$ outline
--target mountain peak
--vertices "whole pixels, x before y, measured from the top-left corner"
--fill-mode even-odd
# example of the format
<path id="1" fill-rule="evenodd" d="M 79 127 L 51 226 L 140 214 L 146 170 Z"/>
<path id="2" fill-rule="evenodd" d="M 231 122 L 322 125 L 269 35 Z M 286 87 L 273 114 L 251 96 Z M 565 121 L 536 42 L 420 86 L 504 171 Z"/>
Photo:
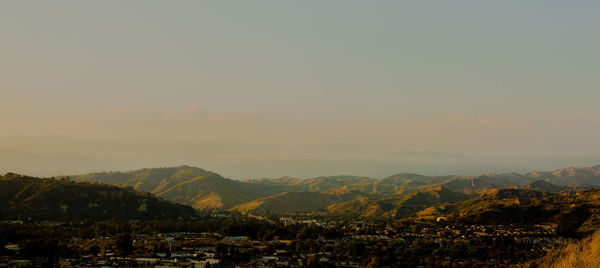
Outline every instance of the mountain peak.
<path id="1" fill-rule="evenodd" d="M 142 169 L 125 172 L 111 172 L 93 173 L 76 176 L 73 177 L 79 181 L 94 181 L 116 185 L 130 186 L 137 190 L 152 193 L 172 201 L 188 205 L 198 209 L 211 208 L 228 208 L 238 204 L 273 194 L 274 192 L 263 186 L 238 181 L 225 178 L 216 173 L 199 168 L 183 165 L 175 167 L 151 168 Z"/>

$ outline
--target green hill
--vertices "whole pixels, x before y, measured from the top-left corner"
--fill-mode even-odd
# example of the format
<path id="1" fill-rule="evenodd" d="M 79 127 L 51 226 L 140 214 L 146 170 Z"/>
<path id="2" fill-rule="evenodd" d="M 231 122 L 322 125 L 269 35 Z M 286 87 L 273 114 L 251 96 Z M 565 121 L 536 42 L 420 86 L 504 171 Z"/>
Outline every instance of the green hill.
<path id="1" fill-rule="evenodd" d="M 15 219 L 19 216 L 24 219 L 43 220 L 101 219 L 174 219 L 195 217 L 196 213 L 191 207 L 172 203 L 158 198 L 149 193 L 138 192 L 131 189 L 101 184 L 79 183 L 66 180 L 44 179 L 28 177 L 10 173 L 0 178 L 0 188 L 3 192 L 0 196 L 0 219 Z"/>
<path id="2" fill-rule="evenodd" d="M 229 208 L 242 203 L 247 202 L 284 191 L 277 186 L 246 183 L 224 178 L 217 174 L 198 168 L 186 166 L 179 167 L 144 169 L 127 172 L 111 172 L 93 173 L 72 177 L 80 181 L 94 181 L 116 185 L 130 186 L 137 190 L 150 192 L 171 201 L 192 206 L 197 209 L 218 208 Z"/>

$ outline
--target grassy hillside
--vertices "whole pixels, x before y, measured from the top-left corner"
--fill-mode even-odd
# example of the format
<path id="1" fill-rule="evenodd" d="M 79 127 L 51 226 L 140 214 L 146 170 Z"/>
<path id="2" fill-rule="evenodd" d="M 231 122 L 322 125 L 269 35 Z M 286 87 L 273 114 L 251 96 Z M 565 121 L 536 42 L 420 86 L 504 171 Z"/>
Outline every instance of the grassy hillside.
<path id="1" fill-rule="evenodd" d="M 555 267 L 568 268 L 591 267 L 600 267 L 600 231 L 599 231 L 578 242 L 575 242 L 549 252 L 548 254 L 541 259 L 533 262 L 533 264 L 539 267 Z"/>
<path id="2" fill-rule="evenodd" d="M 446 178 L 442 177 L 433 177 L 416 174 L 408 173 L 401 173 L 382 179 L 381 184 L 389 185 L 394 186 L 418 186 L 427 185 L 443 181 Z"/>
<path id="3" fill-rule="evenodd" d="M 494 184 L 477 178 L 466 178 L 468 179 L 460 178 L 452 178 L 443 182 L 423 187 L 425 189 L 442 187 L 447 189 L 464 193 L 468 194 L 481 193 L 491 189 L 499 189 L 503 188 L 510 187 L 509 185 Z"/>
<path id="4" fill-rule="evenodd" d="M 379 180 L 369 181 L 365 181 L 353 184 L 349 184 L 339 188 L 331 190 L 339 193 L 357 191 L 371 194 L 381 196 L 381 197 L 386 196 L 401 195 L 420 190 L 422 188 L 445 180 L 448 177 L 431 177 L 422 175 L 407 173 L 401 173 Z"/>
<path id="5" fill-rule="evenodd" d="M 71 176 L 72 179 L 80 181 L 95 181 L 108 184 L 130 186 L 139 191 L 151 192 L 160 190 L 199 176 L 219 176 L 216 174 L 199 168 L 186 166 L 181 166 L 179 167 L 155 168 L 147 168 L 133 171 L 123 172 L 103 172 L 93 173 L 75 176 Z"/>
<path id="6" fill-rule="evenodd" d="M 242 203 L 278 193 L 284 191 L 277 186 L 253 184 L 227 179 L 215 173 L 198 168 L 186 166 L 179 167 L 144 169 L 127 172 L 111 172 L 93 173 L 72 177 L 80 181 L 94 181 L 116 185 L 130 186 L 137 190 L 150 192 L 171 201 L 192 206 L 197 209 L 224 208 L 229 208 Z"/>
<path id="7" fill-rule="evenodd" d="M 201 209 L 208 208 L 230 208 L 236 205 L 268 196 L 272 195 L 278 192 L 272 188 L 264 187 L 259 186 L 215 176 L 201 176 L 176 184 L 170 187 L 151 191 L 154 193 L 169 200 L 189 205 L 195 208 Z"/>
<path id="8" fill-rule="evenodd" d="M 338 195 L 314 192 L 287 192 L 263 198 L 236 206 L 232 209 L 244 212 L 261 213 L 270 211 L 286 213 L 319 210 L 333 204 L 355 199 L 360 197 L 360 194 L 347 193 Z"/>
<path id="9" fill-rule="evenodd" d="M 254 184 L 279 186 L 286 191 L 300 191 L 321 192 L 325 192 L 345 187 L 345 186 L 358 184 L 371 183 L 378 181 L 374 178 L 355 176 L 346 176 L 342 175 L 340 176 L 326 176 L 307 179 L 303 180 L 291 177 L 285 177 L 277 179 L 270 179 L 266 178 L 251 180 L 247 182 Z"/>
<path id="10" fill-rule="evenodd" d="M 507 208 L 527 205 L 538 202 L 549 195 L 548 193 L 531 190 L 521 189 L 494 189 L 486 192 L 478 197 L 456 204 L 456 209 L 452 214 L 459 217 L 467 216 L 472 217 L 484 213 L 496 210 L 498 208 Z"/>
<path id="11" fill-rule="evenodd" d="M 191 207 L 175 204 L 158 198 L 148 193 L 138 192 L 131 189 L 101 184 L 79 183 L 64 180 L 32 178 L 10 173 L 0 178 L 0 189 L 4 192 L 0 196 L 0 219 L 15 219 L 20 215 L 22 219 L 46 220 L 97 219 L 174 219 L 194 217 L 196 213 Z"/>
<path id="12" fill-rule="evenodd" d="M 572 236 L 579 236 L 588 234 L 600 228 L 600 188 L 574 193 L 558 194 L 520 189 L 512 189 L 492 190 L 477 198 L 453 204 L 450 215 L 464 222 L 470 222 L 483 224 L 490 223 L 503 223 L 507 224 L 514 223 L 536 223 L 555 224 L 559 226 L 558 231 L 561 235 Z"/>
<path id="13" fill-rule="evenodd" d="M 318 177 L 304 180 L 292 177 L 285 177 L 277 179 L 266 178 L 251 180 L 245 182 L 227 179 L 215 173 L 198 168 L 186 166 L 181 167 L 144 169 L 127 172 L 107 172 L 87 174 L 72 177 L 79 181 L 96 181 L 116 185 L 130 186 L 137 190 L 150 192 L 169 200 L 192 206 L 199 209 L 223 208 L 227 209 L 254 201 L 257 208 L 268 208 L 274 200 L 279 200 L 283 203 L 287 202 L 293 210 L 302 208 L 294 204 L 302 199 L 302 194 L 274 196 L 286 192 L 309 192 L 327 194 L 334 196 L 343 196 L 359 193 L 363 197 L 371 197 L 371 199 L 362 198 L 354 203 L 338 204 L 347 200 L 337 201 L 331 209 L 353 213 L 357 211 L 372 211 L 361 213 L 365 215 L 413 215 L 414 206 L 406 211 L 396 208 L 394 212 L 389 212 L 396 207 L 407 208 L 408 204 L 397 206 L 401 196 L 417 192 L 421 193 L 436 191 L 443 189 L 470 195 L 481 194 L 496 189 L 519 189 L 558 192 L 568 189 L 585 189 L 595 184 L 600 186 L 600 166 L 567 168 L 550 172 L 535 172 L 524 175 L 515 173 L 495 174 L 486 174 L 478 176 L 429 176 L 407 173 L 401 173 L 380 180 L 372 178 L 355 176 L 338 176 Z M 511 202 L 529 202 L 524 198 L 486 200 L 491 205 L 506 205 Z M 306 202 L 302 210 L 331 203 L 321 198 L 319 202 Z M 460 214 L 468 205 L 464 204 L 454 209 Z M 472 212 L 477 212 L 478 206 L 473 203 Z M 451 201 L 437 201 L 432 197 L 433 203 L 442 203 Z M 452 206 L 439 211 L 444 214 Z M 272 207 L 281 209 L 281 205 Z"/>
<path id="14" fill-rule="evenodd" d="M 416 191 L 427 191 L 441 187 L 469 194 L 482 193 L 491 189 L 518 188 L 533 189 L 551 192 L 559 192 L 563 190 L 577 190 L 588 189 L 600 186 L 600 166 L 592 167 L 572 167 L 549 172 L 534 172 L 523 175 L 516 173 L 492 174 L 487 174 L 476 176 L 428 176 L 416 174 L 406 173 L 397 174 L 381 180 L 369 181 L 347 185 L 331 190 L 336 192 L 353 191 L 359 191 L 382 196 L 401 195 Z"/>
<path id="15" fill-rule="evenodd" d="M 288 186 L 292 186 L 300 184 L 304 181 L 298 178 L 292 177 L 286 176 L 288 177 L 276 178 L 263 178 L 247 180 L 246 182 L 260 184 L 267 185 Z"/>
<path id="16" fill-rule="evenodd" d="M 558 192 L 572 190 L 573 188 L 571 187 L 556 185 L 546 181 L 542 180 L 538 180 L 528 184 L 523 188 L 527 189 L 556 193 Z"/>
<path id="17" fill-rule="evenodd" d="M 466 200 L 472 197 L 472 196 L 442 188 L 437 189 L 424 192 L 414 192 L 402 196 L 390 198 L 363 198 L 356 200 L 333 205 L 327 208 L 331 213 L 342 214 L 368 216 L 392 216 L 396 217 L 403 216 L 414 216 L 418 212 L 432 206 L 449 202 L 456 202 Z"/>

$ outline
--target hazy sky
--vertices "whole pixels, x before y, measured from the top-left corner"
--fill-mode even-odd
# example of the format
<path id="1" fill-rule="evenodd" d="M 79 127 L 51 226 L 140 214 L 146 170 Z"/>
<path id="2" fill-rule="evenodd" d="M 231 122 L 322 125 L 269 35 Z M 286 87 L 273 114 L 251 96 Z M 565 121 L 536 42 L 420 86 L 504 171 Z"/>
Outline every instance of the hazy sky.
<path id="1" fill-rule="evenodd" d="M 203 142 L 219 141 L 246 145 L 238 152 L 228 151 L 238 157 L 260 158 L 302 154 L 303 158 L 408 151 L 436 151 L 475 155 L 522 156 L 571 156 L 600 154 L 600 1 L 354 1 L 1 1 L 0 9 L 0 136 L 32 136 L 59 135 L 88 140 L 144 140 Z"/>

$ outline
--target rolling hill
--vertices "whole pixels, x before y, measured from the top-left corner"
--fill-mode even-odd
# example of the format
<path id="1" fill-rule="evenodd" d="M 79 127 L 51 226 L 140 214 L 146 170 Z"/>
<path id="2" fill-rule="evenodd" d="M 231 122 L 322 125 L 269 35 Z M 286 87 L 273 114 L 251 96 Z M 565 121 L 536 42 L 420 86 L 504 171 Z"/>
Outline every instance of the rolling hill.
<path id="1" fill-rule="evenodd" d="M 528 189 L 548 192 L 555 193 L 559 192 L 572 190 L 573 188 L 571 187 L 556 185 L 543 180 L 538 180 L 527 184 L 524 188 L 524 189 Z"/>
<path id="2" fill-rule="evenodd" d="M 108 172 L 94 173 L 76 176 L 71 176 L 77 181 L 93 181 L 116 185 L 130 186 L 137 190 L 149 192 L 168 200 L 192 206 L 197 209 L 230 208 L 236 205 L 282 192 L 281 187 L 276 186 L 246 183 L 225 178 L 215 173 L 198 168 L 186 166 L 179 167 L 144 169 L 127 172 Z"/>
<path id="3" fill-rule="evenodd" d="M 448 215 L 460 221 L 482 224 L 491 223 L 520 224 L 524 223 L 549 224 L 555 224 L 559 227 L 557 231 L 562 235 L 577 236 L 588 234 L 600 227 L 600 188 L 573 193 L 554 194 L 524 189 L 510 189 L 492 190 L 477 198 L 453 204 L 449 210 Z"/>
<path id="4" fill-rule="evenodd" d="M 431 206 L 449 202 L 456 202 L 470 199 L 473 196 L 439 187 L 441 188 L 424 192 L 415 192 L 398 197 L 388 198 L 363 198 L 356 200 L 332 205 L 327 208 L 329 212 L 340 215 L 380 216 L 392 216 L 396 217 L 403 216 L 414 216 L 418 212 Z"/>
<path id="5" fill-rule="evenodd" d="M 232 209 L 237 211 L 254 213 L 277 212 L 287 213 L 313 211 L 325 208 L 330 205 L 355 199 L 362 196 L 358 194 L 349 193 L 345 194 L 330 194 L 314 192 L 285 192 L 283 193 L 266 197 L 236 206 Z"/>
<path id="6" fill-rule="evenodd" d="M 583 185 L 587 185 L 600 186 L 600 164 L 592 167 L 571 167 L 557 170 L 549 172 L 532 172 L 525 175 L 526 177 L 537 180 L 542 180 L 558 185 L 568 186 Z"/>
<path id="7" fill-rule="evenodd" d="M 417 207 L 421 208 L 426 204 L 412 204 L 409 200 L 406 204 L 403 199 L 411 195 L 424 198 L 423 193 L 438 193 L 439 197 L 430 199 L 432 204 L 462 201 L 464 196 L 486 195 L 481 200 L 491 203 L 506 203 L 507 198 L 491 200 L 492 190 L 512 189 L 522 194 L 532 190 L 554 193 L 569 190 L 589 189 L 594 186 L 600 186 L 600 166 L 588 167 L 572 167 L 549 172 L 534 172 L 523 175 L 515 173 L 493 174 L 485 174 L 477 176 L 430 176 L 408 173 L 401 173 L 383 179 L 355 176 L 329 176 L 301 179 L 292 177 L 272 178 L 265 178 L 243 181 L 227 179 L 215 173 L 198 168 L 186 166 L 179 167 L 144 169 L 126 172 L 106 172 L 85 174 L 71 177 L 78 181 L 95 181 L 114 185 L 131 186 L 136 190 L 149 192 L 171 201 L 192 206 L 197 209 L 229 209 L 234 208 L 244 211 L 263 211 L 271 209 L 278 211 L 304 211 L 329 207 L 333 211 L 343 211 L 363 215 L 413 215 Z M 441 209 L 431 208 L 427 211 L 434 213 L 447 213 L 451 206 Z M 527 202 L 523 197 L 512 197 L 512 201 Z M 443 199 L 452 194 L 456 197 Z M 495 194 L 506 194 L 505 190 Z M 457 192 L 463 195 L 456 196 Z M 290 209 L 285 209 L 286 204 Z"/>
<path id="8" fill-rule="evenodd" d="M 101 184 L 79 183 L 66 180 L 48 179 L 43 179 L 8 173 L 0 178 L 0 187 L 3 192 L 0 198 L 0 218 L 16 220 L 19 216 L 23 219 L 46 220 L 101 219 L 175 219 L 192 218 L 196 216 L 196 212 L 191 207 L 172 203 L 156 197 L 150 193 L 138 192 L 131 189 Z"/>
<path id="9" fill-rule="evenodd" d="M 469 194 L 478 193 L 488 190 L 493 189 L 497 189 L 510 187 L 506 185 L 494 184 L 485 181 L 478 178 L 459 179 L 454 178 L 437 184 L 428 187 L 441 187 L 455 191 L 457 191 Z"/>
<path id="10" fill-rule="evenodd" d="M 514 207 L 538 201 L 551 195 L 549 193 L 532 190 L 522 189 L 495 189 L 485 192 L 480 196 L 457 204 L 456 209 L 452 214 L 459 217 L 477 215 L 481 213 L 486 213 L 497 207 Z"/>
<path id="11" fill-rule="evenodd" d="M 588 189 L 600 186 L 600 165 L 592 167 L 571 167 L 548 172 L 534 172 L 523 175 L 516 173 L 490 174 L 485 174 L 477 176 L 428 176 L 416 174 L 406 173 L 397 174 L 381 180 L 367 181 L 361 183 L 349 184 L 333 190 L 337 192 L 352 191 L 359 191 L 372 194 L 377 194 L 381 196 L 402 195 L 416 191 L 426 191 L 440 187 L 469 194 L 478 193 L 482 193 L 488 190 L 493 189 L 513 188 L 536 189 L 544 191 L 555 192 L 566 190 L 575 190 Z"/>
<path id="12" fill-rule="evenodd" d="M 600 247 L 600 231 L 598 231 L 580 241 L 572 242 L 562 247 L 553 250 L 549 252 L 541 259 L 533 261 L 531 267 L 556 267 L 567 268 L 590 267 L 600 267 Z"/>
<path id="13" fill-rule="evenodd" d="M 372 183 L 377 181 L 376 179 L 367 177 L 340 175 L 342 176 L 325 176 L 306 179 L 299 179 L 292 177 L 285 177 L 277 179 L 261 178 L 263 179 L 248 180 L 247 182 L 254 184 L 265 185 L 279 186 L 286 191 L 300 191 L 321 192 L 325 192 L 337 189 L 345 186 L 357 184 Z"/>

